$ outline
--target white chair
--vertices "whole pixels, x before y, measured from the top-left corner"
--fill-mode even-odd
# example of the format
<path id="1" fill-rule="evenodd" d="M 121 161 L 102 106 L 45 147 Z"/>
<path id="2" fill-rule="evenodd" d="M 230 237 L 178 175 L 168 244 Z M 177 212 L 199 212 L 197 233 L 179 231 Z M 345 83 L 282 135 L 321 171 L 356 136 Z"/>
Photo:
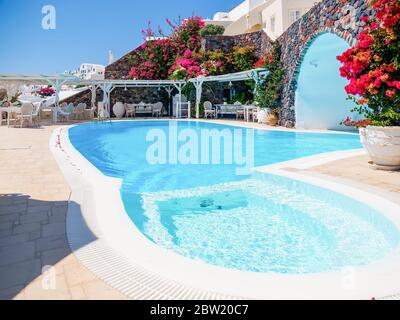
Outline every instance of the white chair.
<path id="1" fill-rule="evenodd" d="M 250 117 L 252 118 L 253 122 L 258 122 L 258 108 L 252 108 L 254 109 L 250 110 Z"/>
<path id="2" fill-rule="evenodd" d="M 154 104 L 152 112 L 152 116 L 155 117 L 159 117 L 157 118 L 161 117 L 162 110 L 163 106 L 162 102 L 156 102 L 158 103 Z"/>
<path id="3" fill-rule="evenodd" d="M 125 104 L 125 116 L 126 118 L 131 117 L 135 117 L 136 115 L 136 106 L 133 104 Z"/>
<path id="4" fill-rule="evenodd" d="M 216 118 L 216 111 L 213 107 L 211 102 L 210 101 L 206 101 L 205 103 L 204 101 L 204 111 L 205 119 L 207 119 L 209 115 L 210 116 L 213 118 Z"/>
<path id="5" fill-rule="evenodd" d="M 33 122 L 35 122 L 38 127 L 39 125 L 40 119 L 40 115 L 43 104 L 44 103 L 39 103 L 41 104 L 36 104 L 36 106 L 34 108 L 33 115 L 32 113 L 32 118 Z"/>
<path id="6" fill-rule="evenodd" d="M 85 103 L 79 103 L 75 109 L 74 112 L 74 116 L 76 120 L 79 120 L 84 119 L 85 115 L 85 111 L 87 106 Z"/>
<path id="7" fill-rule="evenodd" d="M 73 113 L 74 107 L 73 103 L 69 103 L 64 112 L 62 109 L 61 111 L 60 107 L 57 107 L 57 112 L 58 116 L 61 120 L 64 119 L 65 121 L 69 121 L 71 114 Z"/>
<path id="8" fill-rule="evenodd" d="M 65 111 L 68 105 L 68 103 L 66 102 L 64 102 L 60 104 L 60 109 L 64 111 Z"/>
<path id="9" fill-rule="evenodd" d="M 33 113 L 34 105 L 33 107 L 32 103 L 25 103 L 21 106 L 20 111 L 21 112 L 16 115 L 16 122 L 19 122 L 20 124 L 21 129 L 22 127 L 24 122 L 27 121 L 31 127 L 33 123 Z"/>
<path id="10" fill-rule="evenodd" d="M 245 114 L 245 109 L 242 104 L 242 103 L 238 101 L 234 103 L 234 105 L 236 108 L 236 119 L 243 118 L 244 120 Z"/>

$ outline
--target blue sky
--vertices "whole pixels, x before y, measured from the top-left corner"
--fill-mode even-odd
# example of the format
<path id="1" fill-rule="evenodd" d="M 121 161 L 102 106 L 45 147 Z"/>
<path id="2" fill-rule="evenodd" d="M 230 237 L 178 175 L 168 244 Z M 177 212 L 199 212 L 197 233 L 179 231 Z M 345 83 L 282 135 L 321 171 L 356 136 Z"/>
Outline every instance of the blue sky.
<path id="1" fill-rule="evenodd" d="M 0 33 L 1 37 L 0 56 L 0 73 L 43 74 L 61 73 L 67 70 L 75 69 L 83 62 L 106 64 L 108 59 L 108 49 L 112 50 L 116 59 L 139 45 L 142 41 L 141 30 L 147 26 L 147 22 L 151 20 L 155 30 L 159 24 L 165 28 L 165 18 L 175 20 L 179 16 L 183 18 L 195 14 L 204 17 L 211 17 L 216 11 L 228 11 L 243 1 L 240 0 L 110 0 L 0 0 Z M 42 25 L 42 7 L 46 5 L 53 5 L 56 10 L 56 30 L 43 30 Z"/>

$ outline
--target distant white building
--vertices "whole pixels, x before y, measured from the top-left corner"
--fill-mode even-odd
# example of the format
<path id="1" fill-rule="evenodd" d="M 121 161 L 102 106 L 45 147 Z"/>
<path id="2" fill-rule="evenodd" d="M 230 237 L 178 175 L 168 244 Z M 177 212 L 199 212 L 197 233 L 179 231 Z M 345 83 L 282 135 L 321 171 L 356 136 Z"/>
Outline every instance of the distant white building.
<path id="1" fill-rule="evenodd" d="M 81 78 L 81 79 L 88 80 L 104 80 L 105 74 L 105 66 L 97 64 L 82 63 L 76 75 L 77 76 Z"/>
<path id="2" fill-rule="evenodd" d="M 321 0 L 246 0 L 229 12 L 220 12 L 216 13 L 213 19 L 204 21 L 208 24 L 221 25 L 225 27 L 225 35 L 236 35 L 255 31 L 264 30 L 273 41 L 286 31 L 290 25 L 299 19 Z"/>
<path id="3" fill-rule="evenodd" d="M 69 74 L 80 78 L 84 80 L 104 80 L 105 78 L 105 66 L 97 64 L 94 64 L 85 63 L 81 64 L 78 70 L 72 71 L 66 71 L 65 74 Z"/>

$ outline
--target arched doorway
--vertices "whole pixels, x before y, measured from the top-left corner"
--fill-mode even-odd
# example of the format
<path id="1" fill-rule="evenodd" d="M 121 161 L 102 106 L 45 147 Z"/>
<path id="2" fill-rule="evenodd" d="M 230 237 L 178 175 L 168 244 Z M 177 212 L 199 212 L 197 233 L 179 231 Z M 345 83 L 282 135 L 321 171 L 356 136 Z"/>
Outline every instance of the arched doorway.
<path id="1" fill-rule="evenodd" d="M 341 121 L 350 115 L 350 111 L 355 105 L 350 101 L 346 100 L 347 96 L 344 88 L 348 81 L 341 77 L 339 72 L 340 64 L 336 57 L 349 48 L 349 44 L 337 35 L 330 33 L 324 33 L 315 38 L 306 53 L 302 62 L 299 73 L 296 94 L 295 108 L 296 114 L 296 128 L 313 129 L 346 130 L 349 128 L 339 125 Z"/>

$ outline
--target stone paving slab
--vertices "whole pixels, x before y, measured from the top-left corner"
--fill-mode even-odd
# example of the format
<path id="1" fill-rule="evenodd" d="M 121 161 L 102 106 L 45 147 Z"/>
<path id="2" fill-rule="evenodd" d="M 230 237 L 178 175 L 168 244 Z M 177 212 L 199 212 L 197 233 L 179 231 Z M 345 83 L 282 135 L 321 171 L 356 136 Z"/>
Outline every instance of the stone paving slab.
<path id="1" fill-rule="evenodd" d="M 369 156 L 359 156 L 336 161 L 320 166 L 308 169 L 306 172 L 319 174 L 328 176 L 346 181 L 346 180 L 357 184 L 376 188 L 378 192 L 381 190 L 390 195 L 390 200 L 400 203 L 400 171 L 384 171 L 375 169 L 371 164 Z"/>
<path id="2" fill-rule="evenodd" d="M 1 125 L 0 130 L 0 299 L 36 299 L 127 299 L 122 294 L 107 285 L 81 264 L 70 251 L 66 236 L 66 216 L 70 191 L 48 147 L 51 134 L 56 127 L 51 126 L 38 129 L 18 128 L 9 128 Z M 43 273 L 47 265 L 53 267 L 47 271 Z"/>

